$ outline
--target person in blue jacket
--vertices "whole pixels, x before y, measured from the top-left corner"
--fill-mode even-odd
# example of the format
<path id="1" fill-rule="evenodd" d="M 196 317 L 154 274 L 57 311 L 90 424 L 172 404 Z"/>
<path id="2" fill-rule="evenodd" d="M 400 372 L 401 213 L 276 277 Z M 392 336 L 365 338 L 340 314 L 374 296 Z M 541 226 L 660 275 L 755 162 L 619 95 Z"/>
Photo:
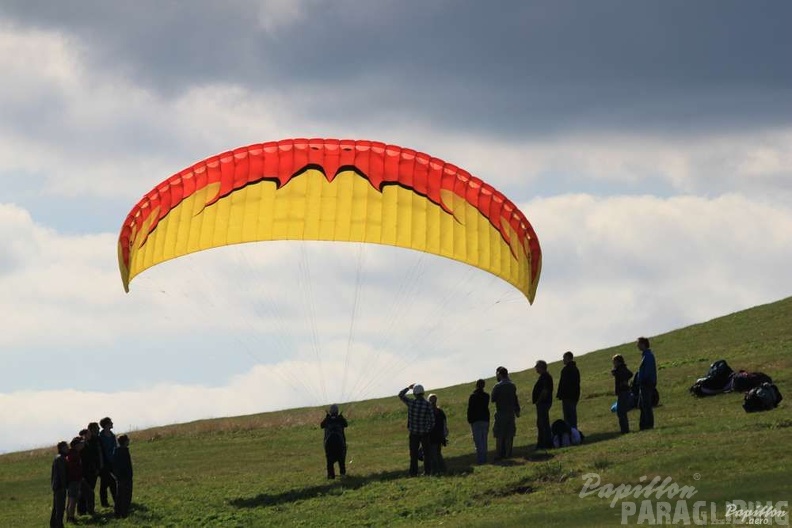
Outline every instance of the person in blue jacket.
<path id="1" fill-rule="evenodd" d="M 645 337 L 639 337 L 637 341 L 637 348 L 641 351 L 642 357 L 634 382 L 638 385 L 638 406 L 640 410 L 639 430 L 649 430 L 654 428 L 653 403 L 653 397 L 656 389 L 657 381 L 657 370 L 655 357 L 650 347 L 649 339 Z"/>

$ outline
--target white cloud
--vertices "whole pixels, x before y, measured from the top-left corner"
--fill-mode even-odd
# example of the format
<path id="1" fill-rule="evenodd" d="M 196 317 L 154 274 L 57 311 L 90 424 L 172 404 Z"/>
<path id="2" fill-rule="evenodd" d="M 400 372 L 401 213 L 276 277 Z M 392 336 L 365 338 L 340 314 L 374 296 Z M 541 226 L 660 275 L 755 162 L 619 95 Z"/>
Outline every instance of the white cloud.
<path id="1" fill-rule="evenodd" d="M 288 360 L 277 365 L 258 366 L 233 378 L 227 386 L 209 387 L 193 384 L 161 384 L 138 390 L 109 392 L 78 390 L 31 390 L 0 394 L 0 421 L 3 425 L 4 434 L 0 443 L 0 453 L 53 445 L 62 439 L 69 440 L 91 421 L 98 421 L 105 416 L 112 416 L 117 434 L 160 425 L 188 422 L 192 420 L 233 416 L 306 406 L 323 406 L 337 400 L 324 398 L 314 391 L 321 386 L 309 376 L 320 374 L 315 364 Z M 418 379 L 428 388 L 442 386 L 444 377 L 455 369 L 439 358 L 395 376 L 379 376 L 377 385 L 360 384 L 357 397 L 395 396 L 400 389 Z M 323 371 L 329 380 L 328 391 L 338 390 L 344 363 L 336 361 L 325 363 Z M 347 416 L 354 417 L 354 402 L 342 405 Z"/>
<path id="2" fill-rule="evenodd" d="M 792 179 L 792 129 L 762 131 L 751 130 L 716 136 L 683 137 L 606 135 L 566 136 L 559 138 L 505 141 L 501 138 L 466 137 L 454 134 L 443 137 L 420 136 L 425 143 L 436 147 L 433 153 L 466 169 L 498 187 L 509 187 L 525 194 L 546 196 L 549 186 L 554 194 L 567 189 L 601 187 L 607 195 L 618 189 L 634 192 L 654 186 L 666 194 L 693 194 L 713 197 L 726 193 L 742 193 L 757 197 L 772 198 L 779 202 L 788 201 L 792 194 L 789 183 Z"/>
<path id="3" fill-rule="evenodd" d="M 166 385 L 137 380 L 138 389 L 107 393 L 49 390 L 31 380 L 31 390 L 2 395 L 3 423 L 26 420 L 25 438 L 5 440 L 0 450 L 53 441 L 87 418 L 111 413 L 129 428 L 252 412 L 344 399 L 388 395 L 414 380 L 436 388 L 489 375 L 498 363 L 517 371 L 531 367 L 536 359 L 556 360 L 568 348 L 578 353 L 633 340 L 638 335 L 652 335 L 783 297 L 787 265 L 792 257 L 792 209 L 732 194 L 711 198 L 685 196 L 663 199 L 649 196 L 600 198 L 588 195 L 557 196 L 524 204 L 543 244 L 544 266 L 536 302 L 532 307 L 505 283 L 468 267 L 413 252 L 374 252 L 364 254 L 365 287 L 356 291 L 358 248 L 339 244 L 301 250 L 275 243 L 272 252 L 245 255 L 254 278 L 234 281 L 222 266 L 239 265 L 239 256 L 205 253 L 204 264 L 173 261 L 168 269 L 147 271 L 132 283 L 130 296 L 123 296 L 114 270 L 114 239 L 109 235 L 70 238 L 35 225 L 24 211 L 12 206 L 1 207 L 4 247 L 23 240 L 22 249 L 3 253 L 18 264 L 3 271 L 1 309 L 7 324 L 2 355 L 25 343 L 64 339 L 87 346 L 111 343 L 105 354 L 133 362 L 139 341 L 118 338 L 118 334 L 132 336 L 146 328 L 145 340 L 155 343 L 164 335 L 195 332 L 233 333 L 235 341 L 217 357 L 221 361 L 248 352 L 252 364 L 224 383 L 194 383 L 198 378 L 212 379 L 213 373 L 192 368 Z M 406 282 L 417 281 L 421 289 L 396 303 Z M 314 276 L 312 297 L 304 298 L 305 265 Z M 47 333 L 31 314 L 47 314 Z M 193 349 L 169 353 L 196 358 L 200 345 Z M 274 330 L 281 340 L 269 341 L 265 331 Z M 351 315 L 357 311 L 350 347 Z M 163 303 L 158 288 L 172 293 Z M 456 294 L 446 298 L 449 287 L 456 288 Z"/>

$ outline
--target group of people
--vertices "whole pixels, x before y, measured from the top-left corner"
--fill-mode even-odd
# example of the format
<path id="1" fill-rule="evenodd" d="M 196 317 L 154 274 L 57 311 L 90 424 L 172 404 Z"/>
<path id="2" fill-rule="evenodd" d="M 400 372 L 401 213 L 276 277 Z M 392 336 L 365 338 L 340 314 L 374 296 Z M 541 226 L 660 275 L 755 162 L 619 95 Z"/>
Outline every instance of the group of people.
<path id="1" fill-rule="evenodd" d="M 492 430 L 496 442 L 495 453 L 495 461 L 512 457 L 514 439 L 516 435 L 516 419 L 520 417 L 521 408 L 515 383 L 510 379 L 508 369 L 500 365 L 496 370 L 496 383 L 490 395 L 485 392 L 485 381 L 481 379 L 477 380 L 475 388 L 468 400 L 467 420 L 470 425 L 476 451 L 477 463 L 484 464 L 487 460 L 489 427 L 490 421 L 490 403 L 495 405 L 494 422 Z M 539 360 L 534 367 L 539 377 L 533 387 L 531 401 L 536 409 L 537 449 L 547 449 L 553 447 L 549 415 L 553 400 L 553 377 L 549 374 L 547 362 Z M 564 364 L 556 396 L 562 403 L 564 420 L 573 429 L 577 429 L 577 416 L 576 409 L 580 396 L 580 375 L 575 363 L 572 352 L 566 352 L 563 357 Z"/>
<path id="2" fill-rule="evenodd" d="M 95 492 L 96 484 L 99 483 L 99 497 L 101 506 L 109 508 L 108 493 L 113 500 L 114 513 L 116 517 L 127 517 L 131 503 L 133 474 L 131 458 L 129 451 L 129 437 L 125 435 L 116 436 L 113 432 L 113 422 L 108 416 L 97 422 L 92 422 L 69 442 L 62 441 L 57 444 L 57 454 L 52 464 L 51 483 L 53 498 L 50 526 L 60 528 L 64 527 L 64 513 L 68 522 L 76 522 L 76 515 L 96 515 Z"/>
<path id="3" fill-rule="evenodd" d="M 475 447 L 477 464 L 487 463 L 488 439 L 490 428 L 490 404 L 494 404 L 495 410 L 492 431 L 496 443 L 495 460 L 511 458 L 516 434 L 516 420 L 520 417 L 521 409 L 516 387 L 505 367 L 501 366 L 496 369 L 496 383 L 489 395 L 485 390 L 485 379 L 477 380 L 474 391 L 468 398 L 467 415 Z M 445 413 L 437 405 L 437 395 L 431 395 L 425 399 L 423 385 L 413 384 L 402 390 L 398 396 L 407 405 L 410 454 L 410 475 L 417 475 L 419 457 L 423 453 L 425 475 L 429 475 L 444 471 L 445 465 L 442 456 L 442 446 L 446 445 L 448 431 Z M 637 393 L 637 406 L 640 410 L 639 428 L 645 430 L 654 428 L 653 399 L 657 382 L 656 362 L 647 337 L 639 337 L 636 345 L 641 353 L 641 363 L 634 377 L 621 354 L 614 356 L 612 373 L 615 381 L 615 390 L 619 403 L 619 425 L 622 433 L 629 433 L 627 413 L 632 406 L 622 402 L 630 393 Z M 546 361 L 539 360 L 534 367 L 538 377 L 533 387 L 531 401 L 536 411 L 537 449 L 549 449 L 558 446 L 551 427 L 550 412 L 553 403 L 554 383 Z M 563 354 L 563 365 L 554 397 L 561 402 L 563 421 L 573 440 L 583 438 L 578 429 L 577 406 L 581 396 L 581 378 L 572 351 Z M 406 395 L 411 388 L 414 397 L 409 399 Z"/>
<path id="4" fill-rule="evenodd" d="M 477 464 L 486 464 L 490 423 L 490 403 L 495 405 L 493 433 L 496 442 L 495 461 L 511 458 L 516 430 L 516 419 L 520 417 L 521 409 L 516 387 L 505 367 L 499 366 L 496 370 L 496 383 L 489 395 L 485 390 L 486 380 L 477 380 L 474 391 L 468 398 L 467 415 L 475 447 Z M 429 475 L 445 473 L 446 467 L 441 448 L 447 445 L 448 427 L 446 413 L 439 407 L 437 395 L 431 394 L 426 398 L 423 385 L 414 383 L 401 390 L 397 396 L 407 407 L 407 427 L 409 434 L 410 476 L 418 475 L 419 461 L 423 461 L 424 474 Z M 639 428 L 645 430 L 654 428 L 653 400 L 657 382 L 657 367 L 648 338 L 640 337 L 637 341 L 637 347 L 641 353 L 641 362 L 635 375 L 628 369 L 623 355 L 616 355 L 612 357 L 618 420 L 621 433 L 629 433 L 628 411 L 635 407 L 632 395 L 637 395 L 637 406 L 640 410 Z M 553 402 L 554 383 L 546 361 L 538 360 L 534 368 L 538 376 L 532 391 L 531 402 L 536 408 L 537 449 L 548 449 L 570 444 L 556 438 L 551 427 L 550 412 Z M 563 364 L 555 396 L 561 403 L 563 419 L 555 421 L 563 424 L 573 444 L 581 442 L 582 435 L 578 430 L 577 406 L 581 395 L 581 378 L 572 351 L 563 353 Z M 345 429 L 349 424 L 334 403 L 320 424 L 324 431 L 324 444 L 327 463 L 327 478 L 335 479 L 335 465 L 338 464 L 340 475 L 345 476 L 346 440 Z M 406 395 L 411 389 L 414 397 L 410 398 Z"/>

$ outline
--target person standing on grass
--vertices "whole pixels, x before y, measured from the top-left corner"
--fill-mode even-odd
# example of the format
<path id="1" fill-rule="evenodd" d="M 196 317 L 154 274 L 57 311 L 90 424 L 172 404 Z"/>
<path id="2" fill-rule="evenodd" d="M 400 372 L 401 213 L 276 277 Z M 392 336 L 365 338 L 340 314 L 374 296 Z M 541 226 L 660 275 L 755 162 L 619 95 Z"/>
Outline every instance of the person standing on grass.
<path id="1" fill-rule="evenodd" d="M 335 479 L 335 463 L 337 462 L 339 466 L 339 472 L 342 477 L 346 475 L 345 462 L 347 447 L 344 429 L 348 426 L 348 422 L 339 411 L 338 405 L 332 404 L 319 426 L 324 430 L 324 448 L 326 457 L 327 475 L 328 479 Z"/>
<path id="2" fill-rule="evenodd" d="M 51 472 L 51 487 L 53 494 L 53 502 L 50 521 L 50 528 L 63 528 L 64 524 L 63 519 L 66 507 L 66 503 L 68 480 L 66 459 L 69 449 L 69 445 L 66 441 L 62 441 L 57 444 L 57 454 L 53 460 Z"/>
<path id="3" fill-rule="evenodd" d="M 129 451 L 129 437 L 125 434 L 118 436 L 118 445 L 114 453 L 113 466 L 114 475 L 117 480 L 116 498 L 114 502 L 114 509 L 115 517 L 120 518 L 127 518 L 130 509 L 133 490 L 133 470 L 131 458 Z"/>
<path id="4" fill-rule="evenodd" d="M 638 406 L 640 409 L 639 430 L 649 430 L 654 428 L 653 403 L 653 399 L 657 383 L 657 373 L 655 357 L 650 347 L 649 339 L 645 337 L 639 337 L 637 341 L 637 348 L 641 351 L 642 357 L 635 380 L 638 387 Z"/>
<path id="5" fill-rule="evenodd" d="M 435 418 L 433 427 L 430 433 L 429 443 L 430 443 L 432 463 L 432 474 L 435 475 L 441 474 L 446 472 L 446 467 L 442 453 L 442 447 L 447 445 L 448 430 L 446 413 L 437 405 L 438 397 L 434 394 L 429 394 L 428 401 L 432 406 Z"/>
<path id="6" fill-rule="evenodd" d="M 549 449 L 553 447 L 549 412 L 552 405 L 553 385 L 553 381 L 551 376 L 548 371 L 547 363 L 542 360 L 536 361 L 535 370 L 539 376 L 534 386 L 532 393 L 532 402 L 536 408 L 537 440 L 536 449 Z"/>
<path id="7" fill-rule="evenodd" d="M 399 392 L 398 397 L 404 402 L 408 409 L 408 417 L 407 426 L 409 433 L 410 466 L 409 471 L 410 476 L 417 476 L 419 452 L 423 449 L 424 457 L 424 472 L 426 476 L 432 474 L 432 453 L 429 443 L 429 435 L 435 423 L 435 417 L 433 407 L 424 397 L 424 386 L 413 383 Z M 405 395 L 409 390 L 413 391 L 414 398 L 409 398 Z"/>
<path id="8" fill-rule="evenodd" d="M 576 408 L 580 398 L 580 374 L 571 351 L 566 351 L 563 356 L 563 360 L 564 366 L 561 371 L 556 396 L 562 403 L 563 419 L 571 428 L 578 429 Z"/>
<path id="9" fill-rule="evenodd" d="M 83 480 L 81 484 L 80 495 L 78 500 L 77 509 L 78 514 L 82 515 L 86 514 L 95 515 L 95 487 L 98 477 L 101 464 L 101 455 L 98 435 L 100 431 L 98 423 L 92 422 L 80 433 L 84 440 L 85 445 L 81 453 L 83 472 Z"/>
<path id="10" fill-rule="evenodd" d="M 491 400 L 495 405 L 496 410 L 494 420 L 493 433 L 496 440 L 496 452 L 495 459 L 499 460 L 512 457 L 513 442 L 516 432 L 516 419 L 520 414 L 520 406 L 517 394 L 516 385 L 510 380 L 508 371 L 505 367 L 501 366 L 496 369 L 497 384 L 492 389 Z"/>
<path id="11" fill-rule="evenodd" d="M 109 490 L 114 502 L 116 501 L 116 482 L 113 473 L 112 465 L 117 444 L 116 437 L 112 431 L 113 425 L 111 418 L 105 416 L 99 423 L 102 429 L 99 435 L 102 462 L 100 470 L 100 488 L 99 490 L 100 502 L 103 507 L 109 507 L 107 492 Z"/>
<path id="12" fill-rule="evenodd" d="M 619 353 L 612 357 L 613 367 L 612 374 L 614 378 L 614 388 L 617 399 L 617 403 L 616 408 L 621 435 L 629 433 L 629 428 L 628 411 L 632 408 L 630 382 L 632 378 L 633 374 L 627 367 L 624 358 Z"/>
<path id="13" fill-rule="evenodd" d="M 81 452 L 84 447 L 84 443 L 82 437 L 78 436 L 73 438 L 70 444 L 70 448 L 66 456 L 67 476 L 67 493 L 66 514 L 67 522 L 76 522 L 75 513 L 80 490 L 83 478 Z"/>
<path id="14" fill-rule="evenodd" d="M 484 391 L 485 384 L 485 380 L 479 379 L 476 383 L 476 388 L 470 396 L 468 401 L 467 414 L 467 420 L 470 425 L 476 451 L 477 463 L 482 464 L 486 463 L 487 455 L 487 439 L 489 430 L 490 414 L 489 404 L 490 402 L 490 395 Z"/>

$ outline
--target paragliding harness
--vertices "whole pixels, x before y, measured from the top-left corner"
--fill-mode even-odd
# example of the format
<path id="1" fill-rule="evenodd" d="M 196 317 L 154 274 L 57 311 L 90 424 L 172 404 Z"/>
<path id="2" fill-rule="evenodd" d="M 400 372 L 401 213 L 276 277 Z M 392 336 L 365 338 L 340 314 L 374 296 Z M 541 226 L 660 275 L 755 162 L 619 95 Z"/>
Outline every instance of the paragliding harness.
<path id="1" fill-rule="evenodd" d="M 783 399 L 776 385 L 770 382 L 765 382 L 760 385 L 749 390 L 745 395 L 743 403 L 744 410 L 749 413 L 775 409 Z"/>
<path id="2" fill-rule="evenodd" d="M 583 442 L 584 436 L 580 431 L 575 428 L 573 428 L 565 421 L 561 419 L 557 419 L 551 426 L 552 443 L 554 447 L 567 447 L 573 445 L 578 445 Z"/>
<path id="3" fill-rule="evenodd" d="M 698 379 L 688 390 L 693 396 L 702 397 L 731 392 L 746 392 L 758 387 L 765 383 L 773 384 L 771 377 L 761 372 L 749 372 L 742 370 L 735 373 L 725 360 L 721 359 L 716 361 L 710 365 L 707 375 Z"/>
<path id="4" fill-rule="evenodd" d="M 689 388 L 689 392 L 693 395 L 699 397 L 704 397 L 734 390 L 733 387 L 733 380 L 734 372 L 724 359 L 720 359 L 711 364 L 707 373 L 704 377 L 697 379 L 695 383 Z"/>

